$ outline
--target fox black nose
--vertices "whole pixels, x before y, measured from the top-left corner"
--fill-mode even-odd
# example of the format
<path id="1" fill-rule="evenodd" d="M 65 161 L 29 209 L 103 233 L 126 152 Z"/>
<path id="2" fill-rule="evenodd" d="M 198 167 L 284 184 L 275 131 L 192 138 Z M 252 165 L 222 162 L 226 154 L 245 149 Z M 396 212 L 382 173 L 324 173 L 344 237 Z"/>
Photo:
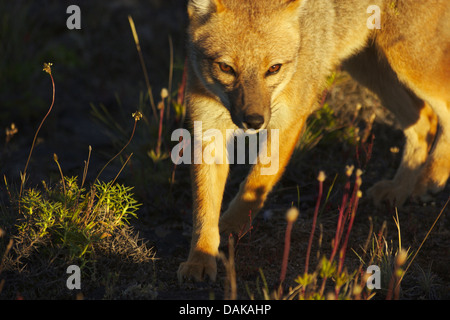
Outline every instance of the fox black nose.
<path id="1" fill-rule="evenodd" d="M 260 129 L 263 125 L 265 121 L 264 117 L 258 114 L 249 114 L 251 115 L 246 115 L 244 118 L 244 126 L 248 129 L 252 129 L 256 130 Z"/>

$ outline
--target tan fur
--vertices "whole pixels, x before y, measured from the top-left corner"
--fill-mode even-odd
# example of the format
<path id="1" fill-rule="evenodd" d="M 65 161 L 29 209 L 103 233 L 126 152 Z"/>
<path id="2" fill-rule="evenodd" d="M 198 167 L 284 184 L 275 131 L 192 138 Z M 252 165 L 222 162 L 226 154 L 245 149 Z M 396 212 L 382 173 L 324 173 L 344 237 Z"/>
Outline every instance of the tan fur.
<path id="1" fill-rule="evenodd" d="M 216 276 L 216 259 L 220 239 L 219 232 L 236 232 L 242 230 L 263 206 L 268 194 L 280 178 L 289 160 L 307 117 L 317 108 L 317 98 L 326 78 L 335 67 L 342 64 L 354 78 L 378 94 L 384 105 L 394 113 L 405 132 L 406 140 L 402 162 L 393 180 L 379 182 L 369 192 L 376 203 L 388 201 L 399 206 L 412 196 L 421 197 L 444 188 L 450 174 L 450 1 L 444 0 L 190 0 L 188 4 L 189 24 L 189 74 L 187 103 L 190 120 L 202 122 L 202 130 L 219 129 L 225 137 L 227 129 L 243 128 L 268 129 L 270 142 L 270 129 L 279 129 L 279 171 L 273 175 L 261 175 L 262 162 L 255 164 L 241 185 L 239 192 L 219 220 L 222 198 L 229 169 L 227 164 L 192 164 L 193 205 L 193 233 L 190 253 L 187 261 L 181 264 L 178 273 L 179 279 L 190 278 L 200 281 L 206 276 L 214 280 Z M 370 30 L 367 26 L 367 8 L 372 4 L 381 7 L 381 30 Z M 201 153 L 209 143 L 204 143 L 201 149 L 195 149 L 194 153 Z M 216 158 L 225 158 L 226 154 L 215 154 Z M 276 70 L 280 71 L 271 74 L 268 70 Z"/>

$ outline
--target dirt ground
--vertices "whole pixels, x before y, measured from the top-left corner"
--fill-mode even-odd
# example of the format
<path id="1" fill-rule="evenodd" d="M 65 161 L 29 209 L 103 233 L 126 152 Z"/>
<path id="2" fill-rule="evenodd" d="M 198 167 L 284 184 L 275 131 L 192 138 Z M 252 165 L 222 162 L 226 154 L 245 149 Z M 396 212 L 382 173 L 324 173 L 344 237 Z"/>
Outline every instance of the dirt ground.
<path id="1" fill-rule="evenodd" d="M 1 14 L 10 13 L 14 17 L 11 29 L 1 31 L 8 49 L 0 53 L 1 67 L 6 68 L 4 60 L 8 59 L 8 76 L 0 79 L 0 142 L 5 140 L 4 129 L 15 123 L 20 132 L 0 150 L 0 174 L 12 181 L 19 181 L 19 172 L 24 166 L 34 132 L 47 109 L 51 96 L 51 87 L 47 75 L 41 71 L 43 62 L 52 62 L 56 88 L 55 108 L 43 130 L 30 167 L 31 183 L 58 180 L 58 171 L 52 159 L 53 153 L 57 153 L 66 174 L 80 175 L 90 144 L 93 149 L 89 178 L 93 178 L 101 167 L 119 150 L 132 128 L 131 113 L 137 110 L 146 92 L 145 81 L 127 18 L 130 14 L 135 22 L 154 94 L 157 98 L 161 89 L 168 86 L 170 61 L 169 35 L 173 45 L 173 92 L 181 81 L 185 56 L 185 0 L 57 1 L 0 1 Z M 255 220 L 251 233 L 240 239 L 235 252 L 238 299 L 263 298 L 262 273 L 270 289 L 276 288 L 280 275 L 286 228 L 285 211 L 294 205 L 299 207 L 300 215 L 293 227 L 289 261 L 285 283 L 287 288 L 296 285 L 295 280 L 304 270 L 306 252 L 318 190 L 317 174 L 322 170 L 327 174 L 324 191 L 330 190 L 334 177 L 338 175 L 327 203 L 319 218 L 312 249 L 310 266 L 315 267 L 318 263 L 317 252 L 329 254 L 336 228 L 337 216 L 345 181 L 344 176 L 346 164 L 358 166 L 355 146 L 346 138 L 331 136 L 294 157 L 282 180 L 271 194 L 263 211 Z M 176 273 L 179 264 L 187 258 L 191 233 L 191 202 L 188 168 L 154 164 L 147 153 L 158 137 L 153 127 L 138 127 L 135 140 L 127 152 L 133 152 L 136 159 L 121 173 L 121 182 L 135 186 L 135 193 L 143 205 L 132 225 L 133 229 L 155 254 L 155 261 L 145 266 L 122 265 L 118 270 L 129 274 L 116 281 L 115 295 L 109 293 L 106 284 L 93 282 L 83 294 L 85 299 L 124 298 L 172 300 L 187 299 L 223 299 L 226 295 L 226 273 L 223 263 L 219 261 L 218 280 L 214 283 L 178 283 Z M 404 140 L 393 119 L 372 94 L 344 75 L 329 92 L 326 100 L 337 116 L 339 124 L 348 125 L 374 135 L 373 151 L 369 163 L 364 163 L 363 194 L 349 242 L 346 265 L 351 270 L 360 264 L 357 254 L 370 234 L 370 220 L 375 234 L 387 223 L 386 242 L 395 254 L 399 237 L 394 221 L 395 209 L 386 207 L 377 208 L 364 196 L 367 189 L 378 180 L 392 177 L 399 163 Z M 402 299 L 450 299 L 450 221 L 447 208 L 415 258 L 402 283 Z M 428 203 L 408 203 L 398 210 L 403 247 L 415 254 L 449 197 L 450 185 Z M 66 8 L 71 4 L 79 4 L 82 15 L 82 30 L 68 30 L 66 26 Z M 233 168 L 224 198 L 224 207 L 231 200 L 244 173 L 243 168 Z M 108 128 L 92 114 L 92 105 L 105 107 L 119 126 Z M 116 161 L 105 172 L 103 179 L 113 178 L 122 165 Z M 371 130 L 367 129 L 374 113 L 376 117 Z M 11 275 L 7 285 L 11 285 L 17 275 Z M 221 249 L 227 251 L 225 237 Z M 165 141 L 164 146 L 168 149 L 171 141 Z M 167 183 L 174 173 L 176 179 Z M 27 291 L 20 295 L 27 299 Z M 61 297 L 43 296 L 52 299 Z"/>

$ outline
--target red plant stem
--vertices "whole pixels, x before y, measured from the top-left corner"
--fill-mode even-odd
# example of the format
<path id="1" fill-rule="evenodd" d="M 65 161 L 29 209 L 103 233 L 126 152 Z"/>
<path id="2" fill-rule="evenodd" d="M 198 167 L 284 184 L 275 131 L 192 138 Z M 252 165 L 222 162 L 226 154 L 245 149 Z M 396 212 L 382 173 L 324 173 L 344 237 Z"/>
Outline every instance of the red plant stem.
<path id="1" fill-rule="evenodd" d="M 280 278 L 280 288 L 285 279 L 287 268 L 289 253 L 290 249 L 290 245 L 291 233 L 293 225 L 293 221 L 288 221 L 288 223 L 286 229 L 285 238 L 285 242 L 283 258 L 281 271 Z"/>
<path id="2" fill-rule="evenodd" d="M 187 80 L 187 59 L 186 57 L 184 65 L 184 69 L 181 83 L 178 89 L 178 93 L 177 102 L 179 105 L 183 104 L 185 96 L 185 91 Z"/>
<path id="3" fill-rule="evenodd" d="M 386 297 L 386 299 L 387 301 L 392 300 L 393 292 L 394 281 L 395 282 L 396 282 L 396 278 L 395 274 L 396 270 L 394 268 L 394 270 L 391 277 L 389 284 L 388 291 Z"/>
<path id="4" fill-rule="evenodd" d="M 246 234 L 250 232 L 250 236 L 251 236 L 251 232 L 253 228 L 252 223 L 252 210 L 249 210 L 249 224 L 245 223 L 241 228 L 237 236 L 237 240 L 235 246 L 236 249 L 240 241 Z M 247 228 L 248 225 L 248 230 Z"/>
<path id="5" fill-rule="evenodd" d="M 323 190 L 323 181 L 319 179 L 319 193 L 315 209 L 313 221 L 312 228 L 310 235 L 307 252 L 305 266 L 305 274 L 309 273 L 308 272 L 309 265 L 309 261 L 312 243 L 315 231 L 318 213 L 321 201 Z"/>
<path id="6" fill-rule="evenodd" d="M 183 156 L 183 151 L 187 146 L 188 142 L 190 145 L 190 138 L 187 143 L 183 138 L 184 137 L 180 137 L 179 140 L 180 143 L 183 142 L 183 147 L 181 151 L 177 154 L 177 158 L 176 160 L 173 168 L 171 177 L 170 190 L 172 190 L 172 186 L 175 180 L 175 173 L 179 159 Z"/>
<path id="7" fill-rule="evenodd" d="M 349 194 L 350 186 L 350 182 L 349 177 L 345 186 L 345 190 L 342 201 L 341 206 L 339 213 L 339 215 L 337 227 L 335 237 L 333 250 L 330 257 L 330 262 L 332 262 L 336 254 L 339 243 L 342 237 L 345 221 L 344 216 L 344 212 L 347 205 Z"/>
<path id="8" fill-rule="evenodd" d="M 346 251 L 350 233 L 352 229 L 358 206 L 359 201 L 359 197 L 358 193 L 361 183 L 361 177 L 357 176 L 351 201 L 351 214 L 349 224 L 347 228 L 347 231 L 345 239 L 342 247 L 340 253 L 340 259 L 339 263 L 338 272 L 339 274 L 342 270 L 343 265 L 345 258 Z"/>

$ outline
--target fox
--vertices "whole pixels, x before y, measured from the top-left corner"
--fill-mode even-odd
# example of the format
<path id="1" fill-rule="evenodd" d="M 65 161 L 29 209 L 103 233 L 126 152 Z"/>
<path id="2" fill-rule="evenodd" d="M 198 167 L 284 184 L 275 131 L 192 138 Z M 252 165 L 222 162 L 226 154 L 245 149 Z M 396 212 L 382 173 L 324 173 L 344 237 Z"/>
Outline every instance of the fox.
<path id="1" fill-rule="evenodd" d="M 189 120 L 201 122 L 203 132 L 213 128 L 222 132 L 225 138 L 227 129 L 241 129 L 245 132 L 267 130 L 267 149 L 277 153 L 278 169 L 273 175 L 261 175 L 261 169 L 270 164 L 255 163 L 239 187 L 238 193 L 221 216 L 224 189 L 230 169 L 226 161 L 211 164 L 199 163 L 190 165 L 193 203 L 193 225 L 191 245 L 187 260 L 180 264 L 177 272 L 179 281 L 190 280 L 198 281 L 215 280 L 217 276 L 217 257 L 219 253 L 220 235 L 242 231 L 262 208 L 270 192 L 281 177 L 309 116 L 319 108 L 319 97 L 331 72 L 341 67 L 355 80 L 376 94 L 384 106 L 394 114 L 406 137 L 400 166 L 392 179 L 379 181 L 368 190 L 368 195 L 377 204 L 389 203 L 399 207 L 411 199 L 424 199 L 443 190 L 450 175 L 450 0 L 189 0 L 187 4 L 188 23 L 187 30 L 187 50 L 188 74 L 186 102 Z M 280 141 L 278 148 L 271 149 L 271 129 L 277 129 Z M 193 153 L 200 154 L 214 140 L 202 139 Z M 379 8 L 379 26 L 369 24 L 373 12 L 367 8 Z M 213 154 L 217 158 L 225 158 L 228 137 L 221 142 L 225 147 Z"/>

